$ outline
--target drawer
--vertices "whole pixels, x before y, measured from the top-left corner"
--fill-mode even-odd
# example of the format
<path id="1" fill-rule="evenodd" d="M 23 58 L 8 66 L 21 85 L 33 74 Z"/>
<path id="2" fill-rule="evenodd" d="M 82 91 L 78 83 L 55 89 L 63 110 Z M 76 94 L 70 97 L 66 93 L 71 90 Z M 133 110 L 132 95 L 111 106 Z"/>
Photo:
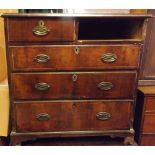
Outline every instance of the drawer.
<path id="1" fill-rule="evenodd" d="M 155 97 L 146 97 L 145 102 L 145 110 L 146 112 L 150 112 L 154 111 L 155 113 Z"/>
<path id="2" fill-rule="evenodd" d="M 134 69 L 138 68 L 140 55 L 140 47 L 138 46 L 127 46 L 129 45 L 123 46 L 112 46 L 105 46 L 87 46 L 89 45 L 83 46 L 67 46 L 63 45 L 61 46 L 26 46 L 10 47 L 9 50 L 10 55 L 11 53 L 12 60 L 12 64 L 13 70 L 22 70 L 26 71 L 37 70 L 75 70 L 73 69 L 80 70 L 90 70 L 95 69 L 93 70 L 112 69 Z"/>
<path id="3" fill-rule="evenodd" d="M 128 102 L 121 102 L 89 101 L 80 101 L 75 102 L 71 101 L 61 102 L 57 102 L 25 102 L 24 103 L 20 102 L 16 103 L 16 128 L 17 132 L 44 131 L 81 131 L 87 131 L 85 130 L 94 131 L 117 130 L 121 130 L 130 129 L 130 112 L 132 103 Z M 120 113 L 121 110 L 121 115 Z"/>
<path id="4" fill-rule="evenodd" d="M 12 74 L 12 83 L 13 87 L 14 97 L 16 100 L 21 99 L 101 99 L 106 98 L 104 99 L 121 98 L 128 99 L 133 98 L 134 90 L 135 90 L 136 72 L 56 72 L 50 73 L 46 72 L 48 73 L 24 73 L 16 73 Z"/>
<path id="5" fill-rule="evenodd" d="M 12 19 L 8 19 L 7 23 L 8 33 L 8 41 L 11 42 L 35 42 L 54 41 L 73 41 L 75 38 L 75 23 L 73 19 L 69 18 L 55 18 L 51 19 L 47 18 L 42 19 L 38 18 L 10 18 Z"/>
<path id="6" fill-rule="evenodd" d="M 145 113 L 144 117 L 143 128 L 143 132 L 145 133 L 149 132 L 147 133 L 151 133 L 154 132 L 155 134 L 155 113 Z"/>
<path id="7" fill-rule="evenodd" d="M 155 134 L 142 134 L 141 138 L 140 145 L 145 146 L 155 146 Z"/>

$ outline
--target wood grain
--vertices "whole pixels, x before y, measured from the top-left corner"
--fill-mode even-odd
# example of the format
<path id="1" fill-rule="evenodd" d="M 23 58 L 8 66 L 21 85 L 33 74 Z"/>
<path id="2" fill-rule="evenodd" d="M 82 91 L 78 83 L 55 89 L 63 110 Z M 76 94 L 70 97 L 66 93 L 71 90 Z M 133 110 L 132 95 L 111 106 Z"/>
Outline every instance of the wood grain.
<path id="1" fill-rule="evenodd" d="M 38 36 L 33 34 L 33 29 L 38 25 L 38 21 L 41 20 L 42 20 L 42 18 L 38 19 L 39 18 L 31 18 L 27 19 L 17 18 L 12 18 L 8 20 L 8 41 L 13 42 L 32 42 L 39 41 L 37 42 L 52 41 L 72 41 L 75 39 L 75 35 L 74 26 L 75 26 L 74 22 L 75 21 L 70 18 L 64 19 L 55 19 L 43 18 L 45 25 L 50 30 L 49 34 L 48 34 L 44 36 Z M 17 33 L 14 33 L 15 32 Z"/>
<path id="2" fill-rule="evenodd" d="M 155 146 L 155 134 L 143 134 L 141 138 L 141 145 L 144 146 Z"/>
<path id="3" fill-rule="evenodd" d="M 48 73 L 26 74 L 12 74 L 12 78 L 13 90 L 15 100 L 24 99 L 79 99 L 115 99 L 119 98 L 124 99 L 129 99 L 133 98 L 135 87 L 134 81 L 136 80 L 136 76 L 135 72 L 83 72 L 85 73 L 79 72 L 63 73 L 58 72 L 56 73 Z M 101 90 L 98 88 L 98 84 L 102 82 L 106 82 L 110 82 L 114 85 L 113 86 L 111 90 Z M 51 86 L 50 87 L 49 89 L 44 91 L 40 91 L 35 88 L 35 84 L 42 82 L 46 83 Z M 76 75 L 78 80 L 74 81 L 73 80 L 73 76 Z M 124 81 L 126 82 L 121 82 Z"/>
<path id="4" fill-rule="evenodd" d="M 140 46 L 125 45 L 92 45 L 90 46 L 86 45 L 82 46 L 76 45 L 72 46 L 72 45 L 68 46 L 64 45 L 54 45 L 52 46 L 23 46 L 11 47 L 9 48 L 10 54 L 12 58 L 12 67 L 14 71 L 30 71 L 49 70 L 53 71 L 64 70 L 100 70 L 107 69 L 105 70 L 112 69 L 134 69 L 138 68 L 139 64 L 140 52 Z M 109 53 L 116 54 L 117 58 L 115 62 L 109 63 L 105 62 L 101 59 L 103 55 Z M 43 54 L 48 56 L 50 59 L 48 62 L 44 63 L 37 63 L 34 59 L 38 54 Z M 75 52 L 76 48 L 78 48 L 79 52 L 77 53 Z"/>
<path id="5" fill-rule="evenodd" d="M 143 39 L 144 29 L 143 25 L 145 20 L 151 16 L 145 15 L 135 15 L 125 14 L 121 15 L 87 14 L 70 15 L 58 14 L 15 14 L 10 15 L 4 15 L 5 21 L 7 48 L 7 55 L 9 70 L 9 78 L 12 118 L 11 145 L 17 145 L 24 141 L 30 140 L 38 138 L 65 137 L 106 136 L 104 135 L 123 137 L 126 144 L 133 144 L 134 131 L 132 126 L 133 120 L 133 113 L 134 105 L 132 106 L 136 98 L 137 78 L 139 63 L 140 50 Z M 37 37 L 33 35 L 32 31 L 40 19 L 44 20 L 45 25 L 51 30 L 57 30 L 43 37 Z M 108 49 L 109 52 L 116 52 L 118 59 L 113 63 L 109 64 L 105 64 L 100 60 L 102 53 L 106 53 Z M 50 56 L 50 61 L 46 64 L 37 64 L 31 60 L 38 54 L 46 54 Z M 104 121 L 96 120 L 96 113 L 102 110 L 111 113 L 111 119 Z M 44 122 L 37 121 L 35 116 L 42 113 L 49 113 L 50 119 Z M 100 90 L 98 86 L 102 81 L 111 83 L 113 87 L 109 90 Z M 37 90 L 35 85 L 41 82 L 47 83 L 50 87 L 46 91 Z M 80 47 L 80 52 L 76 53 L 73 48 L 76 46 Z"/>
<path id="6" fill-rule="evenodd" d="M 155 50 L 154 46 L 155 47 L 154 43 L 155 37 L 155 10 L 153 9 L 149 9 L 148 12 L 152 14 L 153 16 L 154 14 L 154 17 L 149 19 L 148 21 L 147 28 L 147 33 L 145 42 L 144 47 L 143 55 L 142 59 L 142 63 L 140 71 L 140 81 L 141 81 L 139 85 L 146 85 L 150 86 L 155 85 L 155 63 L 154 59 L 155 55 Z M 147 81 L 142 81 L 145 80 Z"/>
<path id="7" fill-rule="evenodd" d="M 131 103 L 129 102 L 105 102 L 99 101 L 93 102 L 89 101 L 79 102 L 73 102 L 70 101 L 66 102 L 39 102 L 17 103 L 16 106 L 16 116 L 17 128 L 17 132 L 44 131 L 78 131 L 87 130 L 91 131 L 100 130 L 98 131 L 107 130 L 116 130 L 129 129 L 130 127 L 130 109 Z M 107 120 L 103 121 L 96 118 L 96 114 L 100 112 L 107 112 L 111 114 L 111 118 Z M 50 115 L 51 116 L 49 120 L 45 121 L 37 121 L 36 116 L 41 113 L 46 113 Z M 120 109 L 117 112 L 116 109 Z M 121 110 L 121 114 L 120 116 L 120 112 Z"/>
<path id="8" fill-rule="evenodd" d="M 153 94 L 154 90 L 154 87 L 145 86 L 147 87 L 142 86 L 144 87 L 140 87 L 140 91 L 138 92 L 138 96 L 137 101 L 135 115 L 134 127 L 136 132 L 135 133 L 135 138 L 139 145 L 155 145 L 154 137 L 155 129 L 155 95 Z"/>
<path id="9" fill-rule="evenodd" d="M 144 117 L 143 128 L 143 132 L 146 133 L 154 133 L 155 131 L 155 124 L 154 126 L 155 122 L 155 113 L 145 113 Z"/>
<path id="10" fill-rule="evenodd" d="M 145 105 L 145 112 L 155 112 L 155 97 L 146 97 L 145 102 L 146 102 Z"/>

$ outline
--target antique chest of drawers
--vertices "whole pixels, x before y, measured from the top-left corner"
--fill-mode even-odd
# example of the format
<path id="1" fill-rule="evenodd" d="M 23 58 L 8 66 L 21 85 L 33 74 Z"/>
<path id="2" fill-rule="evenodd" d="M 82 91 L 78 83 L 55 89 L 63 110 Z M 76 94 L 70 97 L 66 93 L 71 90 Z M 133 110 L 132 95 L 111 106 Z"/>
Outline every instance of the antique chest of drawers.
<path id="1" fill-rule="evenodd" d="M 124 144 L 133 144 L 134 131 L 132 125 L 133 121 L 134 106 L 136 95 L 138 72 L 141 54 L 141 50 L 145 36 L 145 31 L 147 15 L 116 15 L 88 14 L 82 15 L 76 14 L 72 15 L 62 14 L 47 15 L 35 14 L 31 15 L 21 14 L 7 14 L 3 16 L 5 19 L 5 31 L 7 47 L 8 72 L 10 89 L 11 105 L 11 145 L 17 145 L 24 141 L 40 138 L 49 137 L 64 137 L 87 136 L 99 136 L 107 135 L 113 137 L 124 137 Z"/>

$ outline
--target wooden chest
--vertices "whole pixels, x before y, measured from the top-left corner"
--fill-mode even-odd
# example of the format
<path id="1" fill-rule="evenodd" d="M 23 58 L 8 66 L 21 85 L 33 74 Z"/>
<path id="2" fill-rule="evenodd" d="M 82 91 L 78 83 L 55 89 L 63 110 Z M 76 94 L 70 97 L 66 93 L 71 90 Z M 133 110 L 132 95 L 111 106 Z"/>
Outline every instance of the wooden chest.
<path id="1" fill-rule="evenodd" d="M 112 16 L 100 15 L 73 15 L 71 16 L 63 14 L 47 15 L 30 15 L 23 14 L 19 15 L 4 15 L 6 34 L 8 68 L 11 103 L 11 120 L 12 124 L 11 137 L 11 145 L 15 145 L 27 140 L 45 137 L 55 137 L 93 136 L 108 135 L 112 137 L 116 136 L 125 137 L 124 144 L 132 144 L 134 134 L 133 125 L 133 113 L 136 95 L 138 72 L 143 41 L 145 37 L 145 19 L 149 16 L 145 15 L 116 15 Z"/>
<path id="2" fill-rule="evenodd" d="M 143 87 L 139 87 L 139 91 L 138 94 L 136 110 L 135 117 L 136 118 L 134 124 L 136 130 L 136 134 L 135 138 L 137 142 L 139 145 L 148 146 L 155 146 L 155 86 L 141 86 Z"/>

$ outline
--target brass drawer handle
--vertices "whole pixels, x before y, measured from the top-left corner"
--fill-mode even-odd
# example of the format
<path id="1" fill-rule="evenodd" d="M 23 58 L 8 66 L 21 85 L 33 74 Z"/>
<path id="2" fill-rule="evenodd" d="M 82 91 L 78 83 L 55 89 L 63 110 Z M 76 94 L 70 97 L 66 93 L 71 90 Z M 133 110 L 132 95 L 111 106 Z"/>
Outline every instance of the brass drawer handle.
<path id="1" fill-rule="evenodd" d="M 37 120 L 40 121 L 46 121 L 50 119 L 50 115 L 46 113 L 40 113 L 42 114 L 38 114 L 36 117 Z"/>
<path id="2" fill-rule="evenodd" d="M 38 36 L 43 36 L 47 35 L 50 31 L 45 25 L 44 21 L 43 20 L 39 20 L 37 24 L 39 24 L 33 29 L 33 33 Z"/>
<path id="3" fill-rule="evenodd" d="M 38 63 L 45 63 L 49 61 L 50 59 L 51 58 L 47 55 L 43 54 L 38 54 L 40 55 L 35 56 L 34 61 L 36 61 Z"/>
<path id="4" fill-rule="evenodd" d="M 106 53 L 102 55 L 101 60 L 104 62 L 111 63 L 116 61 L 117 59 L 117 55 L 113 53 Z"/>
<path id="5" fill-rule="evenodd" d="M 48 90 L 50 87 L 51 86 L 46 83 L 42 82 L 40 83 L 35 84 L 35 88 L 38 90 L 43 91 Z"/>
<path id="6" fill-rule="evenodd" d="M 110 82 L 104 82 L 104 81 L 100 83 L 96 86 L 101 90 L 106 90 L 104 91 L 111 90 L 113 88 L 113 84 Z"/>
<path id="7" fill-rule="evenodd" d="M 111 114 L 107 112 L 100 112 L 96 114 L 96 118 L 103 121 L 105 120 L 109 120 L 111 118 Z"/>

